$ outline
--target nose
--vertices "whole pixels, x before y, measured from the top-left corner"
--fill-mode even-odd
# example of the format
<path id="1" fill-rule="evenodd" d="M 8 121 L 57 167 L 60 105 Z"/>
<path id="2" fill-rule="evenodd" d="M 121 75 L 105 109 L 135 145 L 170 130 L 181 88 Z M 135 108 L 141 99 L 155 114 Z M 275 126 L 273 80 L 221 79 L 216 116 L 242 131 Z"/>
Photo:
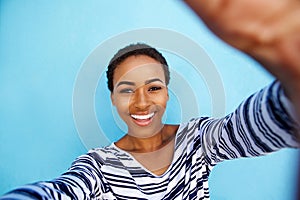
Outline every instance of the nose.
<path id="1" fill-rule="evenodd" d="M 147 97 L 147 93 L 142 87 L 137 89 L 136 90 L 133 97 L 133 102 L 132 102 L 136 108 L 140 109 L 141 110 L 146 109 L 149 105 L 149 98 Z"/>

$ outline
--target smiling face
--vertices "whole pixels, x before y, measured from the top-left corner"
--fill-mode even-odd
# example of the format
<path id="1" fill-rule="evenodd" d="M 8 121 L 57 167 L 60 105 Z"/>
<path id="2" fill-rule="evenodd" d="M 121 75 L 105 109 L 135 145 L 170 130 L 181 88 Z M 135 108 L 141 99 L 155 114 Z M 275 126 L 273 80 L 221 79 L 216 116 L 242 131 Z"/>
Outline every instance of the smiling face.
<path id="1" fill-rule="evenodd" d="M 136 56 L 130 56 L 118 65 L 114 72 L 113 84 L 114 88 L 113 92 L 111 94 L 111 99 L 114 106 L 115 105 L 120 116 L 128 126 L 128 134 L 136 137 L 145 138 L 153 136 L 160 131 L 163 126 L 162 121 L 162 117 L 166 108 L 168 97 L 168 91 L 167 89 L 164 71 L 161 63 L 150 57 L 145 55 L 140 55 Z"/>

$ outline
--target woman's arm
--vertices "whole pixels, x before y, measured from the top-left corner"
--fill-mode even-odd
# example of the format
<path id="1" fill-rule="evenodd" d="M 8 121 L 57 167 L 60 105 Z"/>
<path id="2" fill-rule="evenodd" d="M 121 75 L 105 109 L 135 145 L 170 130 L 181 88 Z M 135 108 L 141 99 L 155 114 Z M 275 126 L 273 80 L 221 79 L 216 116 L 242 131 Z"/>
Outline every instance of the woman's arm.
<path id="1" fill-rule="evenodd" d="M 275 82 L 251 96 L 241 103 L 239 107 L 232 113 L 223 118 L 219 119 L 208 118 L 200 119 L 199 124 L 199 132 L 201 140 L 201 148 L 202 148 L 209 165 L 213 165 L 224 160 L 228 160 L 243 157 L 250 157 L 262 155 L 287 147 L 300 147 L 300 145 L 296 139 L 296 129 L 299 128 L 295 122 L 295 116 L 293 116 L 292 105 L 286 97 L 279 82 Z"/>
<path id="2" fill-rule="evenodd" d="M 298 114 L 298 121 L 300 118 L 300 30 L 300 1 L 296 0 L 278 0 L 276 1 L 270 0 L 190 0 L 184 0 L 191 7 L 213 32 L 226 42 L 236 48 L 246 53 L 251 56 L 259 62 L 280 81 L 285 93 L 293 104 Z"/>
<path id="3" fill-rule="evenodd" d="M 58 200 L 63 199 L 63 200 L 68 199 L 72 200 L 77 199 L 93 199 L 97 197 L 101 196 L 102 191 L 105 191 L 106 189 L 103 184 L 103 177 L 100 170 L 98 169 L 100 165 L 95 160 L 91 155 L 87 154 L 79 157 L 72 165 L 70 169 L 65 173 L 61 176 L 51 181 L 47 181 L 30 184 L 20 187 L 6 194 L 0 198 L 2 200 L 19 200 L 34 199 L 38 200 L 42 199 L 47 200 L 54 199 Z"/>

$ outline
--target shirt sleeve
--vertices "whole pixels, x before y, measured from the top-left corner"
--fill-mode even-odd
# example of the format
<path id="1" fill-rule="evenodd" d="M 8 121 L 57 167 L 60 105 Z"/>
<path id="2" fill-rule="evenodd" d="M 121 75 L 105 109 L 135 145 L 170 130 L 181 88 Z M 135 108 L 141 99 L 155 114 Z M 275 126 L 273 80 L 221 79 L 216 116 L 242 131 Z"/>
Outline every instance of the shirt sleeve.
<path id="1" fill-rule="evenodd" d="M 243 157 L 250 157 L 263 155 L 287 147 L 296 148 L 300 147 L 296 137 L 299 126 L 296 122 L 296 120 L 293 107 L 285 95 L 280 83 L 275 81 L 265 88 L 254 94 L 241 103 L 239 107 L 232 113 L 221 119 L 205 118 L 200 118 L 198 124 L 198 132 L 201 139 L 201 147 L 209 164 L 213 165 L 224 160 L 228 160 Z"/>
<path id="2" fill-rule="evenodd" d="M 46 200 L 50 199 L 61 200 L 77 200 L 81 200 L 96 199 L 95 197 L 100 197 L 102 192 L 108 189 L 104 188 L 103 177 L 99 169 L 100 163 L 94 159 L 90 154 L 86 154 L 76 159 L 68 171 L 57 178 L 51 181 L 47 181 L 30 184 L 20 187 L 6 194 L 0 198 L 0 200 L 12 200 L 23 199 L 21 200 L 34 199 L 39 200 L 41 199 Z"/>

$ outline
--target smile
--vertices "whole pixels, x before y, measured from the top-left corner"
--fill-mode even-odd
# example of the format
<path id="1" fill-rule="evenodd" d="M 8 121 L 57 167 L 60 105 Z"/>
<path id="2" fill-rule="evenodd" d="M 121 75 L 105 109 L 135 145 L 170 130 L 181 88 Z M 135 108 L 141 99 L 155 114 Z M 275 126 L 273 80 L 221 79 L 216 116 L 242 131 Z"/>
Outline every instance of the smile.
<path id="1" fill-rule="evenodd" d="M 132 114 L 131 116 L 133 120 L 138 126 L 142 126 L 142 127 L 150 125 L 152 121 L 155 114 L 154 112 L 146 115 L 136 115 Z"/>
<path id="2" fill-rule="evenodd" d="M 131 117 L 138 120 L 144 120 L 149 119 L 153 117 L 155 113 L 154 112 L 146 115 L 133 115 L 132 113 Z"/>

